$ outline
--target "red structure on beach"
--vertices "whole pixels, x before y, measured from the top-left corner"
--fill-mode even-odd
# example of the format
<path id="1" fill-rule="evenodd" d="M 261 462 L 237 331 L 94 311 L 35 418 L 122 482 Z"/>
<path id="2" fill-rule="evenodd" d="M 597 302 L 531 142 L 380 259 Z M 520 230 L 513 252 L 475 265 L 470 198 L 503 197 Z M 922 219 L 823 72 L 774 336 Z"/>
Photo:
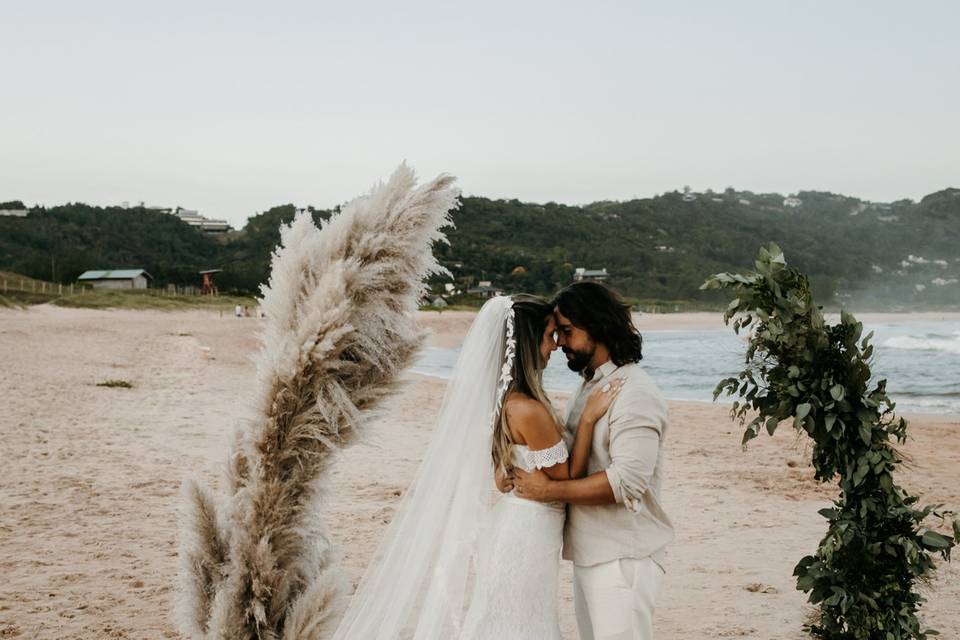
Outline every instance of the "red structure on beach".
<path id="1" fill-rule="evenodd" d="M 199 272 L 202 277 L 202 282 L 201 295 L 217 295 L 217 288 L 213 280 L 213 274 L 223 271 L 220 269 L 213 269 Z"/>

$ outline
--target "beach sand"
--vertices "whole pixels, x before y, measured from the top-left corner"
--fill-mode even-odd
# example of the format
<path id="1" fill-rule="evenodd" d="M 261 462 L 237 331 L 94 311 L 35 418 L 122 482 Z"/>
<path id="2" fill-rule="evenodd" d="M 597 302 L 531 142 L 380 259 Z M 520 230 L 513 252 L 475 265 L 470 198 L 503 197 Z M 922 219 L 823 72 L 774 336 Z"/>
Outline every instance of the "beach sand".
<path id="1" fill-rule="evenodd" d="M 258 321 L 203 311 L 178 312 L 96 311 L 40 306 L 24 311 L 0 310 L 0 390 L 4 399 L 0 423 L 0 453 L 4 462 L 0 498 L 0 638 L 180 638 L 170 620 L 177 562 L 176 516 L 181 478 L 192 473 L 219 488 L 231 431 L 247 416 L 246 404 L 253 390 L 252 353 Z M 791 575 L 795 562 L 815 549 L 826 527 L 815 511 L 828 505 L 835 491 L 813 482 L 804 442 L 788 428 L 753 441 L 746 452 L 740 448 L 741 429 L 728 418 L 726 405 L 672 402 L 664 499 L 678 530 L 656 616 L 657 635 L 664 639 L 752 638 L 760 640 L 805 638 L 800 629 L 809 610 Z M 402 390 L 366 428 L 364 441 L 343 452 L 327 479 L 326 515 L 348 576 L 357 581 L 422 456 L 444 388 L 444 382 L 407 373 Z M 898 479 L 926 501 L 960 507 L 960 417 L 915 416 L 910 441 L 904 449 L 913 462 Z M 960 637 L 960 568 L 942 563 L 923 610 L 925 624 L 939 629 L 946 638 Z M 469 312 L 422 313 L 434 346 L 456 346 L 473 318 Z M 642 315 L 640 329 L 722 327 L 717 314 Z M 565 638 L 576 638 L 568 564 L 562 564 L 562 622 Z M 128 380 L 131 389 L 96 386 L 108 380 Z"/>

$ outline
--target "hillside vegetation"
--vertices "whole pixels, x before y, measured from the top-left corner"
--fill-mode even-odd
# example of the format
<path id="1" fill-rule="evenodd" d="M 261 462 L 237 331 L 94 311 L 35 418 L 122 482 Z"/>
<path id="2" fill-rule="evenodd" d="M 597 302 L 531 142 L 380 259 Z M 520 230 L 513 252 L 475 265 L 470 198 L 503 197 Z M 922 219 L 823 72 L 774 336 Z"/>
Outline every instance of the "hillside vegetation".
<path id="1" fill-rule="evenodd" d="M 668 193 L 652 198 L 574 206 L 467 197 L 453 217 L 456 227 L 448 231 L 449 245 L 437 245 L 436 252 L 462 290 L 485 279 L 504 289 L 548 294 L 571 281 L 575 268 L 608 269 L 609 283 L 634 300 L 713 303 L 712 293 L 699 291 L 699 284 L 711 273 L 749 268 L 758 247 L 775 241 L 798 269 L 810 274 L 817 298 L 862 308 L 898 305 L 906 308 L 960 306 L 960 189 L 944 189 L 915 202 L 871 203 L 842 195 L 813 191 L 796 193 L 800 206 L 786 206 L 782 195 L 728 190 L 722 193 Z M 0 268 L 55 282 L 71 282 L 86 269 L 146 268 L 154 277 L 153 286 L 198 284 L 200 269 L 222 268 L 217 280 L 221 290 L 253 294 L 268 275 L 270 252 L 279 240 L 278 226 L 294 217 L 294 205 L 278 206 L 248 219 L 244 228 L 225 237 L 207 236 L 171 215 L 148 210 L 70 204 L 48 208 L 32 208 L 26 218 L 0 217 Z M 336 212 L 310 208 L 318 224 Z M 438 293 L 446 277 L 434 281 Z"/>

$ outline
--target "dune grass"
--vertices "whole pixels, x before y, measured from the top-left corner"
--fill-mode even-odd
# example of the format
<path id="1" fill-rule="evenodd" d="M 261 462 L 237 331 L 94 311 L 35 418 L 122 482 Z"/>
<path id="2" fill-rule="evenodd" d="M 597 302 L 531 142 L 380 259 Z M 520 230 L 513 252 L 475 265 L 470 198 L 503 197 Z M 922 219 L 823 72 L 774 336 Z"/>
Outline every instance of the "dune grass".
<path id="1" fill-rule="evenodd" d="M 11 291 L 4 293 L 0 292 L 0 307 L 15 308 L 22 308 L 38 304 L 42 304 L 54 301 L 59 297 L 55 294 L 51 294 L 35 293 L 27 291 Z"/>
<path id="2" fill-rule="evenodd" d="M 12 272 L 0 271 L 0 307 L 15 308 L 22 308 L 38 304 L 48 303 L 59 297 L 57 284 L 31 278 Z"/>
<path id="3" fill-rule="evenodd" d="M 237 305 L 257 308 L 258 302 L 251 296 L 220 295 L 216 296 L 182 295 L 173 295 L 161 289 L 134 290 L 130 289 L 95 289 L 85 285 L 76 284 L 72 287 L 35 279 L 12 272 L 0 271 L 0 307 L 20 308 L 49 303 L 64 307 L 100 309 L 146 309 L 157 310 L 212 309 L 232 309 Z"/>
<path id="4" fill-rule="evenodd" d="M 154 290 L 120 290 L 94 289 L 68 296 L 62 296 L 51 301 L 58 306 L 74 308 L 108 309 L 139 309 L 162 310 L 207 309 L 232 309 L 236 304 L 256 308 L 258 302 L 251 297 L 221 295 L 215 296 L 181 295 L 173 295 Z"/>

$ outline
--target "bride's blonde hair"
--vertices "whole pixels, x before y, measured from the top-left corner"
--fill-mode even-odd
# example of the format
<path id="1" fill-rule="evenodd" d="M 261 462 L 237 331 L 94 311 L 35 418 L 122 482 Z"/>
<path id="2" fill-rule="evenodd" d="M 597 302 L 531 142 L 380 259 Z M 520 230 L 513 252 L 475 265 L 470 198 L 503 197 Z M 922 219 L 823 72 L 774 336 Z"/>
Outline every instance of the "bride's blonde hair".
<path id="1" fill-rule="evenodd" d="M 507 423 L 505 407 L 507 398 L 512 391 L 521 393 L 542 403 L 550 412 L 558 431 L 563 434 L 555 412 L 542 386 L 542 375 L 545 364 L 541 362 L 540 346 L 552 311 L 552 306 L 541 298 L 526 294 L 516 294 L 511 297 L 513 304 L 514 336 L 516 343 L 516 351 L 511 372 L 511 381 L 507 389 L 500 412 L 494 424 L 492 455 L 494 467 L 506 473 L 512 468 L 511 450 L 515 442 Z"/>

